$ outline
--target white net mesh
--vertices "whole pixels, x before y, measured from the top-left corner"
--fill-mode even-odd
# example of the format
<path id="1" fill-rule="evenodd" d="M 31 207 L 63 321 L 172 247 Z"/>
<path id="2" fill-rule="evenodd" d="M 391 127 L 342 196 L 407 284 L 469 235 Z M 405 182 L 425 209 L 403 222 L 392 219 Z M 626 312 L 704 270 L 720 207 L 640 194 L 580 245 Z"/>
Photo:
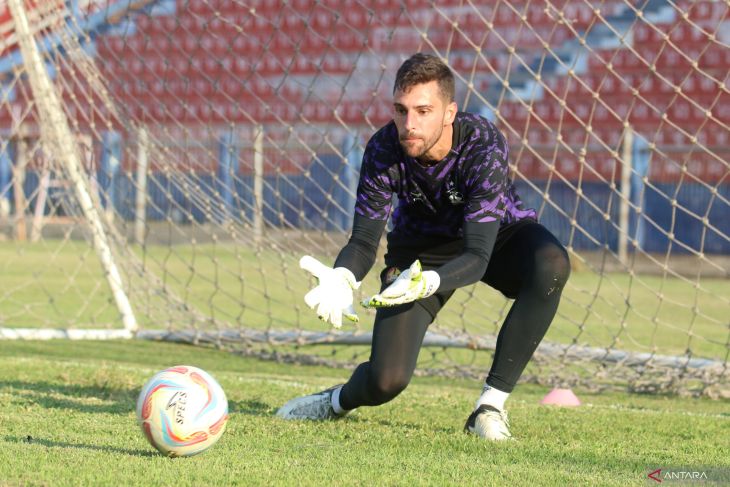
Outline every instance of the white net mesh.
<path id="1" fill-rule="evenodd" d="M 345 364 L 367 357 L 367 346 L 299 347 L 306 343 L 366 343 L 371 320 L 363 309 L 360 329 L 342 334 L 331 334 L 304 305 L 302 297 L 311 284 L 296 264 L 301 254 L 314 254 L 330 264 L 348 236 L 362 149 L 369 136 L 391 118 L 391 91 L 396 68 L 414 51 L 432 52 L 442 57 L 456 74 L 458 107 L 494 119 L 510 142 L 514 178 L 521 197 L 570 250 L 574 268 L 556 319 L 524 378 L 557 384 L 581 383 L 599 388 L 618 381 L 638 390 L 679 391 L 717 395 L 727 391 L 730 344 L 730 164 L 730 8 L 727 1 L 496 1 L 355 0 L 335 1 L 126 0 L 10 1 L 0 4 L 0 240 L 0 325 L 5 336 L 22 336 L 27 328 L 77 330 L 134 328 L 119 296 L 127 296 L 141 335 L 217 343 L 253 353 Z M 490 348 L 510 304 L 493 290 L 478 286 L 457 292 L 432 327 L 420 368 L 430 372 L 484 374 L 491 359 Z M 108 264 L 99 264 L 105 241 L 121 276 L 123 294 L 114 293 Z M 68 159 L 77 159 L 93 208 L 84 208 Z M 22 37 L 27 36 L 42 61 L 35 71 Z M 376 290 L 376 271 L 364 284 L 362 296 Z M 95 213 L 105 231 L 101 239 L 90 221 Z M 29 31 L 19 28 L 18 11 L 24 14 Z M 44 79 L 56 102 L 43 93 Z"/>

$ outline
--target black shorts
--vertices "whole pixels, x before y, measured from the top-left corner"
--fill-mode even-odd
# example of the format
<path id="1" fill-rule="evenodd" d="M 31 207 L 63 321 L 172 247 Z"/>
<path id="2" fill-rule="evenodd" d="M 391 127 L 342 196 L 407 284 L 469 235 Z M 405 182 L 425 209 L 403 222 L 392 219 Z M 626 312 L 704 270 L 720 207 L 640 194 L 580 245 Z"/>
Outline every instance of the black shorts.
<path id="1" fill-rule="evenodd" d="M 430 238 L 426 237 L 408 241 L 389 239 L 387 251 L 385 255 L 385 267 L 380 274 L 381 284 L 381 291 L 396 279 L 398 273 L 408 268 L 416 259 L 420 260 L 424 270 L 430 270 L 438 268 L 461 254 L 463 250 L 463 239 Z M 517 289 L 510 285 L 500 285 L 502 280 L 490 275 L 490 270 L 495 270 L 494 262 L 499 260 L 507 242 L 520 232 L 523 228 L 537 226 L 549 233 L 546 229 L 534 220 L 530 219 L 525 219 L 500 227 L 487 270 L 482 281 L 497 289 L 509 298 L 516 298 Z M 416 301 L 421 305 L 435 318 L 437 314 L 452 295 L 454 291 L 448 291 L 435 294 L 427 298 Z"/>

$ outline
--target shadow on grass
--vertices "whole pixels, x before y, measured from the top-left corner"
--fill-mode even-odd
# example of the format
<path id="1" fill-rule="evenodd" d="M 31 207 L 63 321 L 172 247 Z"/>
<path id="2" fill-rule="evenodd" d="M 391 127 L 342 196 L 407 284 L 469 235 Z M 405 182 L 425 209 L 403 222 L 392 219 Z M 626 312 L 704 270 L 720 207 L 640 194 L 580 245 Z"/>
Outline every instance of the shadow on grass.
<path id="1" fill-rule="evenodd" d="M 98 451 L 106 453 L 115 453 L 133 456 L 144 457 L 151 457 L 160 456 L 159 453 L 152 451 L 127 449 L 109 446 L 95 445 L 80 443 L 75 443 L 56 441 L 48 439 L 38 438 L 28 436 L 24 437 L 6 436 L 3 439 L 8 442 L 20 444 L 39 445 L 50 448 L 71 448 L 76 449 Z"/>
<path id="2" fill-rule="evenodd" d="M 236 414 L 242 414 L 254 416 L 269 416 L 273 415 L 275 411 L 275 407 L 255 399 L 249 399 L 251 400 L 237 401 L 229 400 L 228 405 L 229 409 L 229 413 Z"/>
<path id="3" fill-rule="evenodd" d="M 102 386 L 87 386 L 72 384 L 62 384 L 46 382 L 0 381 L 0 391 L 4 389 L 23 400 L 46 408 L 59 409 L 68 409 L 83 412 L 96 413 L 126 414 L 136 409 L 137 390 Z M 91 398 L 103 401 L 103 403 L 94 404 L 83 401 Z"/>
<path id="4" fill-rule="evenodd" d="M 27 402 L 51 409 L 65 409 L 88 413 L 128 414 L 136 409 L 136 402 L 139 391 L 135 389 L 77 385 L 73 384 L 62 384 L 46 382 L 0 381 L 0 391 L 5 390 L 23 402 Z M 274 414 L 276 407 L 254 398 L 240 401 L 228 400 L 229 413 L 256 416 L 269 416 Z M 96 399 L 104 402 L 96 404 L 84 402 L 89 399 Z"/>
<path id="5" fill-rule="evenodd" d="M 410 422 L 405 419 L 384 419 L 369 417 L 361 417 L 355 414 L 347 416 L 346 420 L 358 423 L 368 424 L 366 423 L 376 424 L 385 428 L 405 430 L 416 432 L 421 432 L 425 430 L 436 433 L 447 434 L 452 434 L 460 430 L 455 430 L 454 427 L 446 425 L 438 425 L 431 423 L 427 425 Z"/>

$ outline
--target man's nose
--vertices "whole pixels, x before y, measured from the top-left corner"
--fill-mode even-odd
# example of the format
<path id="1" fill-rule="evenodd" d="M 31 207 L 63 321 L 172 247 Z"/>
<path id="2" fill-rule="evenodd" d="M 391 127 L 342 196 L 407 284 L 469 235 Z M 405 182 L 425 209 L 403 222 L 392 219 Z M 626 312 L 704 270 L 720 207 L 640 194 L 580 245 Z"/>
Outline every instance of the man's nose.
<path id="1" fill-rule="evenodd" d="M 415 122 L 415 118 L 416 118 L 411 112 L 407 112 L 405 118 L 404 125 L 406 130 L 409 132 L 413 131 L 416 127 Z"/>

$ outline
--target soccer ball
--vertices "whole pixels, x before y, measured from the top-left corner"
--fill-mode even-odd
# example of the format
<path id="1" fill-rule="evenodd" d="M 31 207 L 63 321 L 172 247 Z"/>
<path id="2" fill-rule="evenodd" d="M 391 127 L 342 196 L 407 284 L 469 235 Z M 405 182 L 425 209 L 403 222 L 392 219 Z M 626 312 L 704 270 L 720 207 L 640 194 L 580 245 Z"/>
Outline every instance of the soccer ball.
<path id="1" fill-rule="evenodd" d="M 158 373 L 145 384 L 138 398 L 136 412 L 138 421 L 145 436 L 152 446 L 165 455 L 171 457 L 191 456 L 202 452 L 216 443 L 223 433 L 228 416 L 228 404 L 224 391 L 213 377 L 201 369 L 191 366 L 182 365 L 169 368 Z"/>

